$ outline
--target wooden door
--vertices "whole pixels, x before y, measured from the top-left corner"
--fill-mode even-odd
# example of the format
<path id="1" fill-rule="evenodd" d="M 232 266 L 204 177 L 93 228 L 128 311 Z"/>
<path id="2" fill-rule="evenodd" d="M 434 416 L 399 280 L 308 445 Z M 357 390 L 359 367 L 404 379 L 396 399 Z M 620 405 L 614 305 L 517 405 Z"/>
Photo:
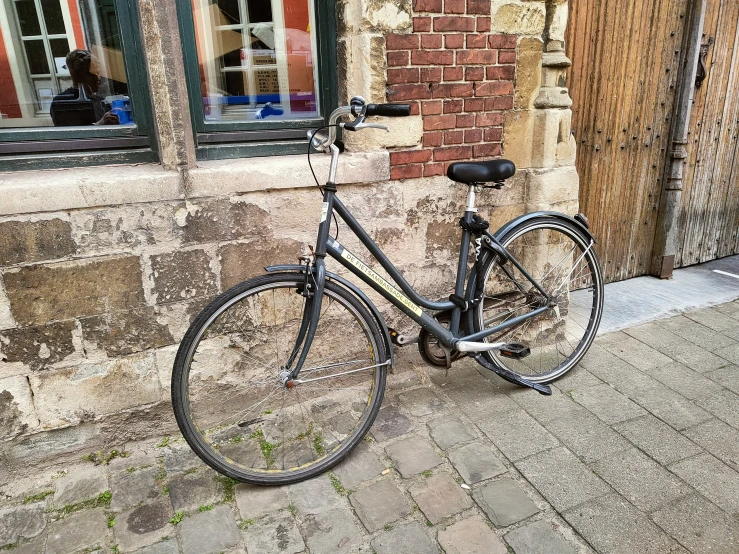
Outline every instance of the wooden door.
<path id="1" fill-rule="evenodd" d="M 607 281 L 616 281 L 649 273 L 665 161 L 669 144 L 671 121 L 679 76 L 678 65 L 687 15 L 688 0 L 570 0 L 570 15 L 567 40 L 567 52 L 573 63 L 568 82 L 573 100 L 573 128 L 578 144 L 577 166 L 581 181 L 580 203 L 582 212 L 589 218 L 598 242 L 598 251 Z"/>
<path id="2" fill-rule="evenodd" d="M 709 47 L 706 61 L 707 77 L 700 88 L 696 90 L 695 102 L 692 108 L 688 149 L 688 167 L 686 167 L 679 220 L 678 250 L 675 266 L 685 266 L 739 253 L 737 230 L 739 226 L 739 139 L 739 9 L 739 2 L 724 0 L 708 0 L 704 28 L 703 43 Z"/>

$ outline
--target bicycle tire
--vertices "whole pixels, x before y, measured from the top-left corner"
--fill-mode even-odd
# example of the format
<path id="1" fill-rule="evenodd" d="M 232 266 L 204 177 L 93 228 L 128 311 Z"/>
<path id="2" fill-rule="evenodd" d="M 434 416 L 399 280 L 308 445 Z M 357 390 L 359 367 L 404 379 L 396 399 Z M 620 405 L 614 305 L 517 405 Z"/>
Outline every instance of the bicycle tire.
<path id="1" fill-rule="evenodd" d="M 603 308 L 603 280 L 601 268 L 589 237 L 575 224 L 563 219 L 548 217 L 539 217 L 516 226 L 499 239 L 506 248 L 541 285 L 548 294 L 558 291 L 555 305 L 541 315 L 486 339 L 490 342 L 522 343 L 530 349 L 530 355 L 520 359 L 507 357 L 497 352 L 485 353 L 489 361 L 533 382 L 544 384 L 550 383 L 566 374 L 582 359 L 594 340 L 601 320 Z M 476 332 L 541 306 L 543 298 L 511 263 L 500 265 L 498 255 L 491 255 L 484 266 L 485 298 L 475 309 L 474 323 Z M 565 262 L 571 256 L 575 267 L 568 266 Z M 566 294 L 561 290 L 567 280 Z"/>
<path id="2" fill-rule="evenodd" d="M 373 424 L 383 399 L 389 357 L 376 322 L 359 300 L 342 286 L 326 280 L 321 316 L 315 339 L 299 379 L 323 377 L 288 389 L 280 380 L 280 352 L 290 354 L 283 347 L 295 337 L 287 337 L 302 319 L 306 298 L 299 294 L 306 277 L 295 272 L 261 276 L 239 284 L 213 300 L 195 320 L 182 341 L 175 360 L 172 378 L 172 399 L 176 420 L 187 443 L 204 462 L 220 473 L 238 481 L 260 485 L 283 485 L 308 479 L 326 471 L 344 459 L 361 440 Z M 338 339 L 343 345 L 330 365 L 316 366 L 314 353 L 332 352 Z M 265 390 L 265 399 L 243 410 L 243 405 L 256 398 L 260 388 Z M 271 348 L 262 347 L 261 336 L 275 339 Z M 220 415 L 218 411 L 232 408 L 238 412 Z M 376 366 L 369 370 L 355 370 L 357 366 Z M 268 307 L 270 290 L 272 294 L 272 315 Z M 280 396 L 268 405 L 266 401 L 274 394 Z M 273 350 L 277 364 L 269 364 Z M 279 330 L 288 338 L 268 332 Z M 247 377 L 252 369 L 259 378 Z M 277 321 L 284 315 L 284 327 Z"/>

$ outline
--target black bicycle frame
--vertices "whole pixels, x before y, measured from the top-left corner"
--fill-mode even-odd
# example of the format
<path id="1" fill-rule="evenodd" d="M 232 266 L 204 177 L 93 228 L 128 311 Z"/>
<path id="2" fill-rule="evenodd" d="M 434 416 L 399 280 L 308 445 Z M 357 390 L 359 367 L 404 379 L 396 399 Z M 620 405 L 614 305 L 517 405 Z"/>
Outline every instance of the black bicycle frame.
<path id="1" fill-rule="evenodd" d="M 516 326 L 549 310 L 548 304 L 526 314 L 510 319 L 499 325 L 467 336 L 459 337 L 462 309 L 451 301 L 433 302 L 419 295 L 405 279 L 355 218 L 336 196 L 336 186 L 330 182 L 324 189 L 324 200 L 315 253 L 315 272 L 306 272 L 306 279 L 314 275 L 314 290 L 306 304 L 301 327 L 288 368 L 302 345 L 301 355 L 291 373 L 291 378 L 296 379 L 304 363 L 316 332 L 320 316 L 326 274 L 325 259 L 327 255 L 335 259 L 432 335 L 438 338 L 445 347 L 453 349 L 455 344 L 460 341 L 476 342 L 494 334 Z M 336 240 L 329 236 L 332 217 L 335 211 L 390 276 L 397 287 L 375 272 Z M 455 296 L 464 297 L 471 240 L 471 232 L 463 228 L 458 268 L 455 285 Z M 493 235 L 486 233 L 486 239 L 496 246 L 494 253 L 500 251 L 549 302 L 550 297 L 541 286 L 497 240 Z M 422 308 L 432 311 L 451 311 L 450 329 L 446 328 L 433 317 L 424 312 Z M 467 211 L 464 216 L 468 223 L 473 219 L 473 212 Z M 483 247 L 491 249 L 483 240 Z"/>

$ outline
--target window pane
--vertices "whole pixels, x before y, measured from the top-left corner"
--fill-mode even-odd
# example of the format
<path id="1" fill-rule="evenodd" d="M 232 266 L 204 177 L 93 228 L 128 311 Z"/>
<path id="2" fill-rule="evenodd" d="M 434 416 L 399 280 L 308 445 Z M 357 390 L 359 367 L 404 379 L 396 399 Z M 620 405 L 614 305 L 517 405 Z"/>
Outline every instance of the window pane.
<path id="1" fill-rule="evenodd" d="M 320 117 L 316 67 L 315 26 L 311 0 L 192 0 L 201 69 L 201 79 L 206 121 L 246 122 L 260 120 L 290 120 Z"/>
<path id="2" fill-rule="evenodd" d="M 31 127 L 111 125 L 134 125 L 134 118 L 128 94 L 128 83 L 125 58 L 121 48 L 120 30 L 114 0 L 37 0 L 42 9 L 38 15 L 33 0 L 16 0 L 7 3 L 0 0 L 0 20 L 6 18 L 10 20 L 9 28 L 13 34 L 9 37 L 1 36 L 0 73 L 7 75 L 6 79 L 0 78 L 0 135 L 6 129 Z M 72 21 L 82 22 L 82 29 L 70 26 Z M 39 25 L 38 16 L 42 18 L 44 25 Z M 33 39 L 22 39 L 29 34 Z M 71 9 L 65 21 L 64 14 Z M 13 12 L 6 8 L 14 5 Z"/>

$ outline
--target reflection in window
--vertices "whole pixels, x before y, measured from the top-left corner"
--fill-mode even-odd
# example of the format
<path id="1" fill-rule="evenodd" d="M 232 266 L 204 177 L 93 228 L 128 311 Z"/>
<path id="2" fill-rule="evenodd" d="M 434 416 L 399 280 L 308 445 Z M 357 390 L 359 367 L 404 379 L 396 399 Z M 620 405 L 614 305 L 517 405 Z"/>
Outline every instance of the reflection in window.
<path id="1" fill-rule="evenodd" d="M 13 128 L 53 126 L 124 125 L 133 123 L 119 29 L 114 0 L 0 0 L 0 128 Z"/>
<path id="2" fill-rule="evenodd" d="M 195 18 L 198 52 L 206 122 L 314 118 L 320 116 L 317 97 L 316 46 L 313 5 L 311 0 L 192 0 Z"/>

